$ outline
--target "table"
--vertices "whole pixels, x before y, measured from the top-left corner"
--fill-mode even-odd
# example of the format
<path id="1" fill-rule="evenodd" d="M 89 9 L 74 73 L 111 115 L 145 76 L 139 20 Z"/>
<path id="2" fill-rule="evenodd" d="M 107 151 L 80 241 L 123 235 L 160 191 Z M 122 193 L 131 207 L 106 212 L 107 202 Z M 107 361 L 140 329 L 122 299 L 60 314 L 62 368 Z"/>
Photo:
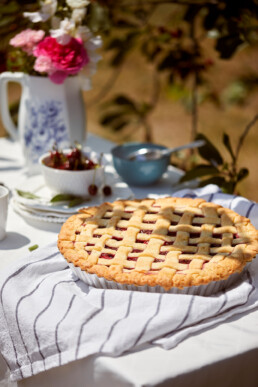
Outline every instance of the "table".
<path id="1" fill-rule="evenodd" d="M 219 386 L 241 386 L 258 387 L 258 369 L 256 365 L 258 352 L 258 309 L 249 313 L 239 315 L 196 335 L 190 337 L 182 342 L 175 348 L 167 351 L 157 347 L 145 347 L 135 352 L 131 352 L 116 358 L 105 356 L 92 356 L 40 374 L 16 383 L 8 381 L 7 367 L 0 356 L 0 387 L 9 386 L 52 386 L 57 387 L 76 386 L 98 386 L 112 387 L 121 386 L 189 386 L 194 387 Z M 0 269 L 28 253 L 28 247 L 35 244 L 42 246 L 56 240 L 60 226 L 50 224 L 34 227 L 33 222 L 29 223 L 14 212 L 10 206 L 8 216 L 6 239 L 0 242 Z M 3 137 L 0 141 L 0 180 L 11 188 L 24 179 L 21 172 L 22 158 L 19 145 Z M 98 152 L 109 152 L 113 144 L 98 137 L 89 134 L 87 144 L 94 150 Z M 136 197 L 142 198 L 147 196 L 149 188 L 139 188 L 131 187 Z"/>

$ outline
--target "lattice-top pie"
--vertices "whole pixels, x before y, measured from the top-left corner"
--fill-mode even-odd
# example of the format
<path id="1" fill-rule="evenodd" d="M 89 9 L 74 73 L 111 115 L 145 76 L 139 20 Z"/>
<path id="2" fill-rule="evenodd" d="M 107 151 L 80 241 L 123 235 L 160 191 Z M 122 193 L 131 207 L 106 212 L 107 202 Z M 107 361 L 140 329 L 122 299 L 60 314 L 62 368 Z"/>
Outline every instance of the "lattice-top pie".
<path id="1" fill-rule="evenodd" d="M 122 284 L 147 285 L 152 286 L 159 285 L 167 290 L 173 287 L 181 288 L 191 286 L 205 284 L 227 278 L 233 273 L 242 271 L 247 262 L 252 260 L 258 251 L 258 233 L 247 218 L 241 216 L 233 211 L 200 199 L 163 198 L 155 200 L 151 199 L 118 201 L 84 209 L 81 213 L 70 217 L 63 225 L 59 236 L 58 247 L 68 262 L 89 273 L 94 273 L 108 280 L 112 280 Z"/>

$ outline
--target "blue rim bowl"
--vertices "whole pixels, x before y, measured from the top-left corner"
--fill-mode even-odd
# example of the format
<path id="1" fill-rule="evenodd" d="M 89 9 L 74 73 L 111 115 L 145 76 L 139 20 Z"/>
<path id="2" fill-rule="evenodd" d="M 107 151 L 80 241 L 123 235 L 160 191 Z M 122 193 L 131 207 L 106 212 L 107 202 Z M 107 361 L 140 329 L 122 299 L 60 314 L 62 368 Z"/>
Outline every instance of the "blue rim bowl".
<path id="1" fill-rule="evenodd" d="M 170 156 L 164 156 L 159 159 L 153 160 L 146 160 L 142 161 L 136 160 L 128 160 L 127 157 L 130 153 L 144 147 L 144 148 L 159 149 L 168 149 L 164 146 L 155 144 L 134 142 L 136 143 L 128 143 L 114 147 L 111 151 L 114 166 L 117 172 L 124 181 L 129 184 L 135 186 L 146 186 L 151 185 L 157 182 L 161 177 L 166 170 L 170 162 Z"/>

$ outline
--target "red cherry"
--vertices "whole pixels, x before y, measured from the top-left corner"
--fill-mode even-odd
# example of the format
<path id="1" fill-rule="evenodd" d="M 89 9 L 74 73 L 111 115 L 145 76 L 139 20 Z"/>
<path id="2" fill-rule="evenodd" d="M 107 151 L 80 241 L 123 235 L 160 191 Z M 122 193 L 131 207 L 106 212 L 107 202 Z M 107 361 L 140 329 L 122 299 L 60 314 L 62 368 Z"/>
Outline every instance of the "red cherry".
<path id="1" fill-rule="evenodd" d="M 175 30 L 171 30 L 170 33 L 173 38 L 178 38 L 182 37 L 183 32 L 182 30 L 178 28 L 178 29 Z"/>
<path id="2" fill-rule="evenodd" d="M 204 63 L 206 67 L 208 67 L 214 65 L 214 63 L 213 59 L 209 58 L 207 58 Z"/>
<path id="3" fill-rule="evenodd" d="M 54 168 L 58 168 L 61 165 L 62 161 L 62 156 L 61 152 L 58 152 L 60 151 L 54 149 L 54 150 L 50 152 L 50 158 L 52 165 Z"/>
<path id="4" fill-rule="evenodd" d="M 90 195 L 95 196 L 97 194 L 98 188 L 95 184 L 92 184 L 88 187 L 88 191 Z"/>
<path id="5" fill-rule="evenodd" d="M 159 25 L 158 30 L 161 34 L 167 32 L 166 28 L 164 26 L 160 26 Z"/>
<path id="6" fill-rule="evenodd" d="M 103 187 L 103 194 L 106 196 L 110 196 L 112 194 L 112 190 L 110 186 L 106 185 Z"/>
<path id="7" fill-rule="evenodd" d="M 93 169 L 94 169 L 96 165 L 92 160 L 88 159 L 86 159 L 85 162 L 85 168 L 86 170 Z"/>

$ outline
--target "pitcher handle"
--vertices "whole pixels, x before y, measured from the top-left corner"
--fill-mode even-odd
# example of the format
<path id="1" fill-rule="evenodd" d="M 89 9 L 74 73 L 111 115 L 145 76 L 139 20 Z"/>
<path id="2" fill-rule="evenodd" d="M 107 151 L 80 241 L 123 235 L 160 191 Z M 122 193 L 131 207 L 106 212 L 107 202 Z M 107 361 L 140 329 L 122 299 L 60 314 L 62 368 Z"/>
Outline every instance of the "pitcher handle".
<path id="1" fill-rule="evenodd" d="M 18 129 L 14 124 L 10 114 L 8 102 L 8 92 L 7 85 L 8 87 L 8 82 L 16 82 L 20 83 L 23 88 L 24 82 L 24 76 L 25 74 L 21 72 L 11 73 L 13 72 L 5 72 L 0 75 L 0 110 L 3 124 L 6 130 L 14 140 L 18 141 L 19 138 Z"/>

